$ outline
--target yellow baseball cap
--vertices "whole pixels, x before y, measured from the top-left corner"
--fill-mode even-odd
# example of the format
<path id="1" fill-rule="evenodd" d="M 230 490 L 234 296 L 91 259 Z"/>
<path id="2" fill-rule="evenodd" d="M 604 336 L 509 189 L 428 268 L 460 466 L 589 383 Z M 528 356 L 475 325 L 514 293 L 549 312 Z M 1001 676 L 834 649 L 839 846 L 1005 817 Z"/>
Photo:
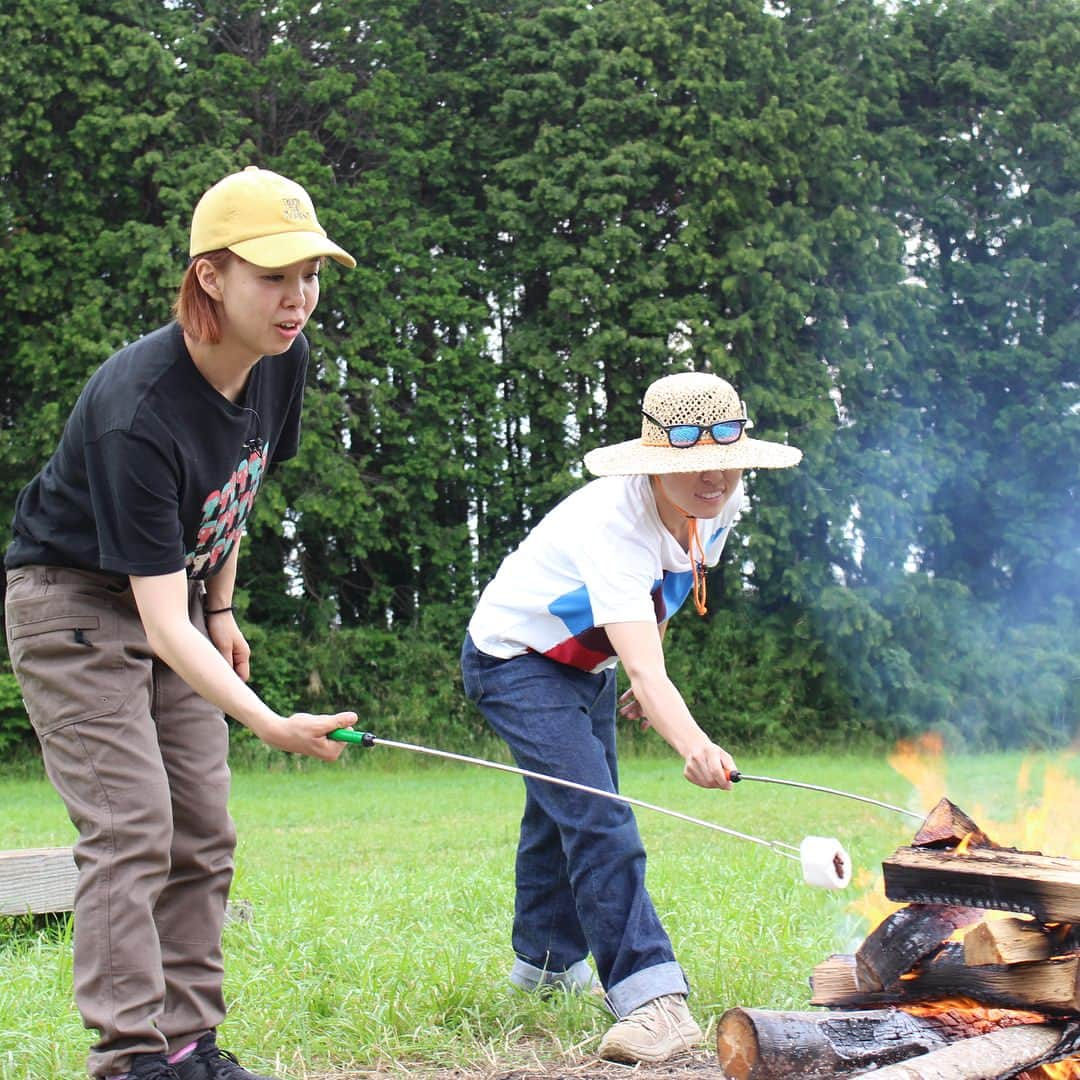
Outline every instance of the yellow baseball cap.
<path id="1" fill-rule="evenodd" d="M 356 265 L 354 258 L 327 238 L 325 230 L 319 225 L 310 196 L 301 185 L 279 174 L 252 165 L 227 176 L 206 191 L 195 208 L 191 226 L 189 253 L 191 257 L 215 250 L 227 249 L 257 266 L 274 268 L 321 256 L 329 257 L 350 268 Z"/>

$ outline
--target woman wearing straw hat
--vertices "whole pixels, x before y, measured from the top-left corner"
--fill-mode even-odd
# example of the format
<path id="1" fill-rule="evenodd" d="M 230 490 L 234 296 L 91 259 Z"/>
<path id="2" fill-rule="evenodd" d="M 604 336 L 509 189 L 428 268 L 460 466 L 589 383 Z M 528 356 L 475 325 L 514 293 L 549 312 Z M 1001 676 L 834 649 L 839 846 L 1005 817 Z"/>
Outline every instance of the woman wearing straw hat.
<path id="1" fill-rule="evenodd" d="M 802 457 L 795 447 L 749 438 L 745 407 L 733 387 L 715 375 L 689 372 L 660 378 L 644 394 L 640 438 L 592 450 L 583 461 L 596 478 L 558 504 L 507 558 L 483 592 L 470 622 L 462 651 L 464 687 L 522 768 L 617 792 L 615 663 L 622 661 L 630 682 L 619 712 L 655 729 L 683 757 L 685 778 L 705 788 L 728 788 L 734 760 L 699 727 L 665 669 L 662 641 L 667 622 L 687 597 L 705 614 L 705 570 L 717 563 L 743 498 L 742 470 L 791 467 Z M 630 807 L 563 787 L 526 779 L 526 800 L 518 847 L 511 983 L 524 989 L 591 990 L 594 978 L 585 958 L 591 952 L 609 1007 L 617 1019 L 599 1044 L 601 1057 L 628 1062 L 662 1062 L 699 1042 L 703 1034 L 687 1008 L 688 985 L 645 887 L 645 853 Z"/>
<path id="2" fill-rule="evenodd" d="M 296 455 L 308 350 L 303 330 L 319 299 L 319 271 L 325 257 L 353 267 L 353 258 L 326 237 L 306 190 L 281 175 L 252 167 L 222 179 L 205 193 L 194 210 L 186 269 L 171 322 L 116 353 L 93 374 L 77 400 L 54 455 L 19 495 L 6 558 L 6 629 L 11 660 L 52 781 L 77 828 L 74 969 L 75 997 L 85 1025 L 100 1032 L 87 1061 L 91 1076 L 157 1080 L 262 1080 L 217 1046 L 215 1030 L 224 1017 L 221 940 L 236 837 L 228 811 L 227 712 L 274 748 L 334 760 L 343 748 L 325 737 L 332 729 L 356 722 L 356 713 L 278 715 L 247 686 L 250 650 L 232 612 L 241 533 L 268 465 Z"/>

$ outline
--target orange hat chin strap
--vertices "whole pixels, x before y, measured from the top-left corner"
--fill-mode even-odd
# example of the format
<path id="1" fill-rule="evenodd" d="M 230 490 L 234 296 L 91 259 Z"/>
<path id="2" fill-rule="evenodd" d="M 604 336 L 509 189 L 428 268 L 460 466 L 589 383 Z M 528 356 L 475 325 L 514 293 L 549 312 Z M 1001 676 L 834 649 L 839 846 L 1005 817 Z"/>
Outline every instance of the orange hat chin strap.
<path id="1" fill-rule="evenodd" d="M 688 520 L 688 552 L 692 567 L 692 597 L 696 611 L 701 616 L 707 615 L 706 599 L 707 587 L 704 563 L 704 552 L 698 531 L 697 519 L 672 500 L 664 488 L 662 480 L 658 474 L 656 478 L 658 487 L 666 501 Z"/>

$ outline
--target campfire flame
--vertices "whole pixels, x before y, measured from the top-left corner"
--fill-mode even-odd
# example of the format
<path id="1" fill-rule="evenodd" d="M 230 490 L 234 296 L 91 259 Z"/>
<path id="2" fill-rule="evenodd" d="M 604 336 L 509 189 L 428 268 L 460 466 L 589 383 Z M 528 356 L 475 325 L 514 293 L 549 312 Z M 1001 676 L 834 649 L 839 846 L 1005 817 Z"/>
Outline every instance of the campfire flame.
<path id="1" fill-rule="evenodd" d="M 959 997 L 937 1000 L 933 1002 L 901 1005 L 901 1009 L 911 1015 L 922 1017 L 947 1017 L 950 1021 L 971 1029 L 973 1033 L 980 1034 L 1005 1026 L 1014 1026 L 1020 1024 L 1043 1023 L 1047 1020 L 1044 1015 L 1031 1011 L 987 1006 L 970 998 Z"/>
<path id="2" fill-rule="evenodd" d="M 1015 785 L 1018 800 L 1026 809 L 1014 822 L 996 822 L 992 812 L 976 803 L 970 814 L 994 841 L 1003 846 L 1080 859 L 1080 834 L 1070 813 L 1061 813 L 1061 807 L 1080 806 L 1080 783 L 1071 777 L 1062 763 L 1048 764 L 1042 771 L 1042 791 L 1037 791 L 1032 761 L 1021 762 Z M 901 740 L 888 756 L 889 764 L 914 787 L 920 809 L 927 814 L 948 789 L 944 742 L 940 734 L 931 731 L 911 740 Z M 872 928 L 903 905 L 885 899 L 881 875 L 859 870 L 853 884 L 862 891 L 848 907 Z M 955 852 L 959 856 L 967 852 L 972 844 L 980 842 L 979 834 L 970 834 L 962 839 Z M 987 919 L 1004 917 L 1005 913 L 987 911 Z M 963 929 L 953 937 L 963 937 Z"/>
<path id="3" fill-rule="evenodd" d="M 996 822 L 992 813 L 976 803 L 970 814 L 985 830 L 981 842 L 989 835 L 998 845 L 1080 859 L 1080 836 L 1071 813 L 1062 813 L 1062 808 L 1080 806 L 1080 785 L 1067 772 L 1062 763 L 1047 765 L 1042 771 L 1042 792 L 1037 792 L 1033 764 L 1029 759 L 1020 765 L 1015 786 L 1018 801 L 1026 810 L 1013 822 Z M 914 787 L 920 808 L 927 814 L 947 790 L 944 739 L 933 731 L 914 739 L 899 742 L 888 758 L 890 765 Z M 1047 1018 L 1039 1013 L 989 1007 L 973 1000 L 958 998 L 900 1006 L 915 1016 L 947 1016 L 949 1021 L 976 1031 L 1028 1023 L 1044 1023 Z M 854 884 L 863 891 L 848 907 L 873 927 L 903 906 L 885 898 L 882 877 L 863 870 L 857 873 Z M 1080 1055 L 1019 1073 L 1016 1080 L 1080 1080 Z M 968 833 L 955 848 L 955 855 L 962 856 L 981 838 L 979 833 Z M 987 910 L 986 919 L 1006 917 L 1008 913 Z M 959 929 L 952 937 L 960 940 L 970 927 Z"/>
<path id="4" fill-rule="evenodd" d="M 1080 859 L 1080 836 L 1070 815 L 1061 813 L 1061 808 L 1080 805 L 1080 784 L 1069 775 L 1062 763 L 1070 758 L 1066 757 L 1056 764 L 1048 764 L 1042 772 L 1042 792 L 1036 791 L 1033 764 L 1029 759 L 1021 763 L 1015 785 L 1018 801 L 1026 807 L 1023 815 L 1013 822 L 997 822 L 990 811 L 978 804 L 972 806 L 971 815 L 997 843 L 1026 851 L 1037 851 Z M 927 813 L 948 789 L 943 738 L 937 733 L 931 732 L 914 739 L 900 741 L 888 758 L 889 764 L 915 788 L 920 808 Z"/>
<path id="5" fill-rule="evenodd" d="M 1029 1070 L 1019 1075 L 1017 1080 L 1076 1080 L 1080 1075 L 1080 1062 L 1074 1057 L 1063 1061 L 1043 1065 L 1033 1070 Z"/>
<path id="6" fill-rule="evenodd" d="M 914 787 L 919 797 L 919 806 L 927 812 L 935 805 L 947 788 L 943 738 L 938 732 L 927 732 L 915 739 L 899 741 L 887 759 L 890 765 Z"/>

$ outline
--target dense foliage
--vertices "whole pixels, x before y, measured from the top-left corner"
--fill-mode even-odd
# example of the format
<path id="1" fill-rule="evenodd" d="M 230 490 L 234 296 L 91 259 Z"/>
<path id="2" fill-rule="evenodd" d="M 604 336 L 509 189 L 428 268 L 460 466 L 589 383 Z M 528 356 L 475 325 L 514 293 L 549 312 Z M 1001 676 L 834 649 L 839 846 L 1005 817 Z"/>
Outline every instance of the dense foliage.
<path id="1" fill-rule="evenodd" d="M 226 172 L 256 162 L 306 184 L 331 235 L 358 257 L 358 270 L 325 274 L 300 456 L 276 473 L 255 508 L 240 572 L 257 688 L 282 709 L 355 707 L 376 731 L 461 746 L 480 731 L 456 684 L 456 652 L 476 592 L 532 522 L 581 481 L 584 451 L 636 433 L 641 389 L 666 370 L 709 367 L 741 387 L 759 435 L 789 439 L 807 452 L 797 471 L 749 476 L 750 506 L 710 587 L 710 616 L 680 615 L 670 636 L 670 666 L 704 725 L 731 747 L 896 737 L 931 725 L 984 743 L 1053 745 L 1074 735 L 1080 716 L 1080 575 L 1076 506 L 1079 461 L 1080 9 L 1076 0 L 788 0 L 599 0 L 300 3 L 295 0 L 20 0 L 0 12 L 0 272 L 6 347 L 0 359 L 0 503 L 7 506 L 50 452 L 81 383 L 112 350 L 165 320 L 185 260 L 187 219 L 199 193 Z M 11 674 L 0 670 L 0 746 L 28 735 Z"/>

